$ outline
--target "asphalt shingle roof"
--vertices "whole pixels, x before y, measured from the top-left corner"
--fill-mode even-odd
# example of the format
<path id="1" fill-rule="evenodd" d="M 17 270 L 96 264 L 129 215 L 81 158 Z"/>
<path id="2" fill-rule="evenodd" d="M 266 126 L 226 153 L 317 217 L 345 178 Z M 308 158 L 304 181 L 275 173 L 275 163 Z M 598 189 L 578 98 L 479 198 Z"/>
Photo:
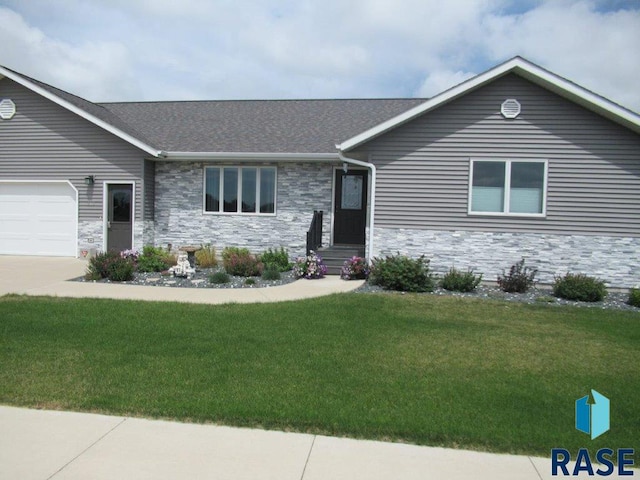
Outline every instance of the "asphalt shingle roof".
<path id="1" fill-rule="evenodd" d="M 270 100 L 179 101 L 103 103 L 94 103 L 65 91 L 7 68 L 15 74 L 106 123 L 156 149 L 173 152 L 336 153 L 336 145 L 425 101 L 417 98 L 393 99 Z"/>
<path id="2" fill-rule="evenodd" d="M 134 126 L 157 148 L 167 151 L 202 152 L 245 152 L 336 153 L 335 145 L 419 104 L 425 99 L 407 99 L 294 100 L 257 100 L 184 102 L 106 103 L 101 105 L 130 125 Z"/>

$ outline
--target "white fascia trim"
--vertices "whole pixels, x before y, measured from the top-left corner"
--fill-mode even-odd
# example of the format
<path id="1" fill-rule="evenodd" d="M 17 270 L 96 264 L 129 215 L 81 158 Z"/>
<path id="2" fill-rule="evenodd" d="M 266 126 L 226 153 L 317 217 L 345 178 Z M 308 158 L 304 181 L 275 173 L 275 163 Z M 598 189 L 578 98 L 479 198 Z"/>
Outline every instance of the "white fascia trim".
<path id="1" fill-rule="evenodd" d="M 160 151 L 126 133 L 106 122 L 90 114 L 84 110 L 70 103 L 50 92 L 38 86 L 16 74 L 0 66 L 0 77 L 6 77 L 42 96 L 68 110 L 78 115 L 99 127 L 109 132 L 125 141 L 155 157 L 159 156 Z"/>
<path id="2" fill-rule="evenodd" d="M 317 161 L 324 162 L 339 161 L 339 153 L 282 153 L 260 152 L 160 152 L 160 160 L 167 160 L 195 161 L 214 160 L 253 161 Z"/>
<path id="3" fill-rule="evenodd" d="M 520 57 L 516 57 L 445 91 L 417 106 L 339 144 L 337 148 L 344 152 L 354 148 L 423 114 L 472 91 L 508 73 L 513 72 L 533 82 L 608 118 L 640 133 L 640 115 L 618 105 L 613 102 L 553 73 L 527 61 Z"/>

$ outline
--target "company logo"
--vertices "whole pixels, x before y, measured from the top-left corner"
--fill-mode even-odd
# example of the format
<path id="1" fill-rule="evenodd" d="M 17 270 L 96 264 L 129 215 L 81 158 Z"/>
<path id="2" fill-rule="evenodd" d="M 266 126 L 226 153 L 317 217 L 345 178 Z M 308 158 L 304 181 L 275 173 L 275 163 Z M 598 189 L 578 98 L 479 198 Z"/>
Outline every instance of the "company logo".
<path id="1" fill-rule="evenodd" d="M 593 398 L 593 403 L 589 403 L 589 394 L 575 401 L 575 421 L 576 429 L 590 435 L 592 440 L 608 431 L 610 427 L 610 402 L 608 398 L 596 391 L 592 389 L 591 394 Z"/>
<path id="2" fill-rule="evenodd" d="M 633 457 L 635 451 L 631 448 L 620 448 L 616 451 L 609 448 L 601 448 L 596 453 L 596 463 L 595 468 L 587 448 L 580 448 L 575 457 L 575 463 L 572 469 L 569 465 L 572 458 L 571 452 L 563 448 L 553 448 L 551 452 L 551 476 L 578 476 L 584 472 L 588 475 L 608 476 L 613 474 L 616 469 L 616 462 L 618 476 L 633 476 L 634 472 L 625 468 L 634 466 Z M 610 427 L 610 402 L 607 397 L 592 389 L 591 392 L 592 402 L 589 395 L 580 398 L 575 401 L 575 429 L 590 435 L 592 440 L 609 431 Z"/>

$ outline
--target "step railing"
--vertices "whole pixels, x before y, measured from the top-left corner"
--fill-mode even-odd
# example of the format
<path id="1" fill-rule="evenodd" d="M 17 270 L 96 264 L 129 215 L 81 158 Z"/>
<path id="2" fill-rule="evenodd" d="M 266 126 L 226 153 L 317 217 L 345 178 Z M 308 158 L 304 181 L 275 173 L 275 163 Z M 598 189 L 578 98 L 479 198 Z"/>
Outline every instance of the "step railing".
<path id="1" fill-rule="evenodd" d="M 313 218 L 309 229 L 307 233 L 306 246 L 306 252 L 308 256 L 311 251 L 316 251 L 322 244 L 322 233 L 323 215 L 323 211 L 321 210 L 319 211 L 314 211 Z"/>

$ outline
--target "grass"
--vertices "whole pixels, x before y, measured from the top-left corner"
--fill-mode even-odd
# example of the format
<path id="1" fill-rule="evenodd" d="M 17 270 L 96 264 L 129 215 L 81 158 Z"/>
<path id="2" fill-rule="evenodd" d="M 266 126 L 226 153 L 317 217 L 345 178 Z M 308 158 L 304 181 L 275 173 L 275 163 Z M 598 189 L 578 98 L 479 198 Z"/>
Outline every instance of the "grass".
<path id="1" fill-rule="evenodd" d="M 640 315 L 636 312 L 518 304 L 446 297 L 348 294 L 280 304 L 212 306 L 86 299 L 66 299 L 7 296 L 0 298 L 0 404 L 166 418 L 410 442 L 422 444 L 548 456 L 551 448 L 638 448 L 640 375 Z M 593 388 L 611 399 L 611 430 L 594 441 L 574 428 L 574 401 Z"/>

